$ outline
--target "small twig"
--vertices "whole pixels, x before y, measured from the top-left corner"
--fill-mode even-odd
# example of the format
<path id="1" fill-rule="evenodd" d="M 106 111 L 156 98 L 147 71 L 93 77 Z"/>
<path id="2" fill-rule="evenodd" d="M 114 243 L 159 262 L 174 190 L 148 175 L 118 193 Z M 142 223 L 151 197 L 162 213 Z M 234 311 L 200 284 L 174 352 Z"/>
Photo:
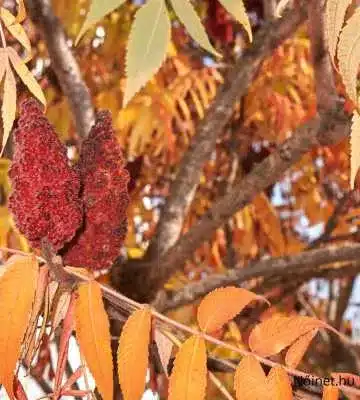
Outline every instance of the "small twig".
<path id="1" fill-rule="evenodd" d="M 221 381 L 217 378 L 215 374 L 209 371 L 208 373 L 209 377 L 212 382 L 224 396 L 226 399 L 230 400 L 234 400 L 233 396 L 231 396 L 231 395 Z"/>
<path id="2" fill-rule="evenodd" d="M 300 371 L 262 357 L 255 354 L 250 351 L 245 350 L 215 338 L 196 329 L 192 328 L 163 315 L 151 307 L 151 313 L 153 317 L 157 319 L 157 322 L 161 322 L 167 326 L 171 326 L 189 334 L 198 336 L 209 342 L 244 356 L 252 355 L 261 363 L 271 368 L 277 366 L 281 366 L 289 375 L 309 379 L 314 382 L 321 381 L 320 377 Z M 117 292 L 104 284 L 99 283 L 103 293 L 111 294 L 111 298 L 117 298 L 118 301 L 127 303 L 137 309 L 139 309 L 145 306 Z M 360 396 L 360 390 L 355 388 L 343 385 L 337 386 L 345 393 L 353 394 L 359 396 Z M 69 273 L 77 277 L 83 281 L 91 281 L 90 277 L 76 273 L 72 269 Z M 345 335 L 338 333 L 339 338 L 340 338 L 346 342 L 349 340 Z M 18 253 L 17 250 L 11 250 L 12 253 Z M 0 247 L 0 250 L 5 250 L 4 248 Z"/>

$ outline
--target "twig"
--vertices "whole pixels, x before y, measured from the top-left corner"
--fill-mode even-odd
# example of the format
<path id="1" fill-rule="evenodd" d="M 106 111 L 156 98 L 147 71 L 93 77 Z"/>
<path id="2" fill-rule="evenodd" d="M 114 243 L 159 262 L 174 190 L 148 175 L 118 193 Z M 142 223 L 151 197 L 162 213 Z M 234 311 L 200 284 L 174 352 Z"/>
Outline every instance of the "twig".
<path id="1" fill-rule="evenodd" d="M 209 342 L 234 352 L 242 356 L 252 355 L 259 360 L 259 362 L 269 367 L 280 366 L 290 375 L 305 378 L 315 382 L 321 380 L 318 376 L 310 374 L 282 365 L 278 363 L 259 356 L 251 352 L 222 341 L 191 327 L 187 326 L 168 317 L 151 308 L 151 313 L 158 323 L 178 329 L 189 334 L 198 336 Z M 106 285 L 99 283 L 103 293 L 111 293 L 111 296 L 116 297 L 119 302 L 125 302 L 132 306 L 134 306 L 138 309 L 145 306 L 132 300 L 110 288 Z M 360 395 L 360 390 L 358 389 L 343 385 L 337 386 L 345 393 Z M 72 268 L 69 273 L 77 277 L 83 281 L 89 281 L 93 278 L 74 272 Z M 338 332 L 339 337 L 345 340 L 349 340 L 345 336 Z M 11 253 L 18 253 L 17 250 L 12 250 Z M 5 250 L 4 248 L 0 247 L 0 250 Z"/>

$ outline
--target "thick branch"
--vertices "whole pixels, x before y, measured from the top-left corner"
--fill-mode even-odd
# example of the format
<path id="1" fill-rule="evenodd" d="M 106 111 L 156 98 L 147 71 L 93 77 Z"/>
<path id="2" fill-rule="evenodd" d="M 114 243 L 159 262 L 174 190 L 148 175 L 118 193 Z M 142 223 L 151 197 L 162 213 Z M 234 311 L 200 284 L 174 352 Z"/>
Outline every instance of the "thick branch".
<path id="1" fill-rule="evenodd" d="M 323 248 L 309 251 L 294 255 L 258 261 L 247 267 L 229 270 L 226 274 L 220 275 L 213 275 L 201 281 L 186 286 L 175 294 L 163 304 L 158 304 L 160 309 L 168 309 L 177 307 L 192 302 L 219 287 L 229 285 L 237 285 L 255 278 L 270 279 L 277 276 L 285 279 L 290 276 L 297 275 L 305 275 L 320 272 L 322 268 L 328 264 L 336 262 L 348 262 L 357 261 L 360 256 L 360 245 L 356 244 L 343 247 Z M 357 265 L 357 272 L 360 266 Z"/>
<path id="2" fill-rule="evenodd" d="M 253 44 L 238 61 L 233 70 L 229 75 L 199 126 L 196 134 L 182 160 L 175 180 L 170 188 L 170 195 L 162 212 L 156 235 L 149 248 L 148 257 L 153 260 L 164 253 L 175 244 L 180 235 L 184 219 L 194 196 L 195 191 L 199 183 L 202 167 L 209 158 L 215 146 L 217 137 L 223 130 L 225 126 L 230 119 L 233 111 L 233 106 L 246 92 L 250 84 L 258 71 L 261 64 L 265 58 L 296 30 L 299 25 L 305 20 L 306 14 L 304 7 L 299 7 L 285 15 L 283 19 L 266 24 L 256 35 Z"/>
<path id="3" fill-rule="evenodd" d="M 92 102 L 89 90 L 82 78 L 78 64 L 68 45 L 67 38 L 62 25 L 58 18 L 54 14 L 50 0 L 28 0 L 27 3 L 30 14 L 33 21 L 41 30 L 48 49 L 52 67 L 56 74 L 60 85 L 64 94 L 68 98 L 75 122 L 78 135 L 83 138 L 86 137 L 95 120 L 94 111 Z"/>
<path id="4" fill-rule="evenodd" d="M 138 298 L 142 301 L 149 301 L 166 280 L 170 277 L 172 273 L 183 266 L 185 262 L 204 241 L 211 239 L 213 233 L 227 221 L 230 217 L 247 204 L 260 192 L 278 181 L 289 168 L 314 147 L 333 144 L 344 138 L 349 134 L 350 126 L 348 117 L 344 114 L 342 102 L 338 101 L 336 107 L 316 117 L 296 130 L 292 137 L 279 146 L 276 150 L 260 163 L 239 183 L 227 194 L 219 199 L 213 206 L 168 252 L 158 263 L 144 263 L 137 269 L 130 266 L 121 270 L 120 283 L 122 290 L 130 295 L 134 295 L 134 288 L 136 288 Z"/>

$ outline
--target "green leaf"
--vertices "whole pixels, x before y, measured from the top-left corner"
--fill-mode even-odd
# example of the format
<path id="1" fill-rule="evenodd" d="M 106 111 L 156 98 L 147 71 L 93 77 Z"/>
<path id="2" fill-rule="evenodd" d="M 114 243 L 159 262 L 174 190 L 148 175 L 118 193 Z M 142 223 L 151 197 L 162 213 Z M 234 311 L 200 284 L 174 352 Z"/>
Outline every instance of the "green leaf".
<path id="1" fill-rule="evenodd" d="M 123 102 L 124 108 L 131 99 L 152 77 L 159 69 L 166 57 L 166 53 L 170 42 L 171 30 L 171 26 L 170 21 L 164 0 L 148 0 L 146 4 L 137 11 L 134 21 L 132 25 L 127 48 L 126 61 L 126 71 L 127 79 Z"/>
<path id="2" fill-rule="evenodd" d="M 209 40 L 205 30 L 193 6 L 189 0 L 171 0 L 172 7 L 179 18 L 186 28 L 191 37 L 202 47 L 209 52 L 217 56 L 221 56 L 211 44 Z"/>
<path id="3" fill-rule="evenodd" d="M 122 5 L 126 0 L 92 0 L 89 11 L 84 22 L 80 31 L 76 39 L 75 44 L 78 44 L 81 38 L 84 34 L 90 27 L 98 22 L 109 13 Z"/>
<path id="4" fill-rule="evenodd" d="M 240 22 L 246 31 L 248 35 L 250 42 L 252 42 L 252 34 L 250 22 L 247 15 L 243 0 L 219 0 L 219 1 L 228 12 L 239 22 Z"/>

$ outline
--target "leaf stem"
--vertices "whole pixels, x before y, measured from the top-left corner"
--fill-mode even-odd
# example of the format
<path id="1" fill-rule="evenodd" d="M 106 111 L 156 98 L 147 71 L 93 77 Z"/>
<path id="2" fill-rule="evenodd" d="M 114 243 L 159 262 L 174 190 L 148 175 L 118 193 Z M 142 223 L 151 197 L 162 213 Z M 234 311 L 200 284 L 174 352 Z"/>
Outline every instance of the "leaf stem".
<path id="1" fill-rule="evenodd" d="M 152 315 L 159 321 L 172 326 L 190 334 L 198 336 L 203 338 L 207 341 L 237 353 L 243 356 L 252 355 L 257 358 L 259 362 L 270 367 L 280 366 L 290 375 L 309 379 L 314 382 L 321 380 L 318 376 L 306 373 L 293 368 L 290 368 L 281 364 L 259 356 L 251 352 L 222 341 L 204 333 L 169 318 L 152 308 L 151 309 Z M 103 293 L 110 295 L 110 297 L 126 303 L 137 309 L 142 308 L 144 305 L 137 302 L 125 296 L 106 285 L 99 283 Z M 360 390 L 349 386 L 341 385 L 336 386 L 343 391 L 343 392 L 360 396 Z M 89 281 L 93 278 L 71 270 L 67 270 L 67 272 L 82 281 Z M 28 256 L 32 254 L 4 247 L 0 247 L 0 251 Z M 348 341 L 348 339 L 344 335 L 340 335 L 340 339 Z M 40 257 L 36 257 L 42 261 L 44 260 Z"/>

